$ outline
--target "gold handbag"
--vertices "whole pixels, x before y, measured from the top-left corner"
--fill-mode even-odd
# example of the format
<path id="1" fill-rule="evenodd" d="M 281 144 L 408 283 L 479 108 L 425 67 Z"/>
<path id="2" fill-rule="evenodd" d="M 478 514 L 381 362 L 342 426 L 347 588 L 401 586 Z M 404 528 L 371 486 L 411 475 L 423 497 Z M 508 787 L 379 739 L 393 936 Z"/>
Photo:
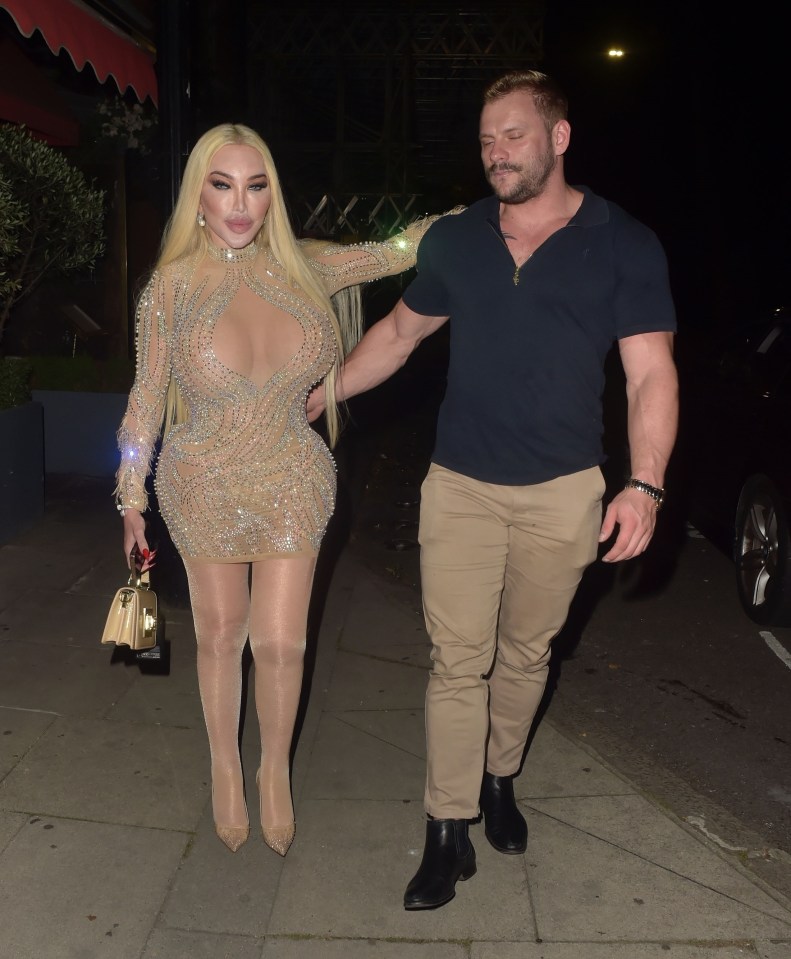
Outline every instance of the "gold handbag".
<path id="1" fill-rule="evenodd" d="M 101 641 L 103 643 L 129 646 L 133 650 L 145 650 L 156 646 L 157 618 L 157 596 L 150 587 L 148 571 L 141 573 L 133 568 L 129 578 L 128 585 L 118 590 L 111 604 Z"/>

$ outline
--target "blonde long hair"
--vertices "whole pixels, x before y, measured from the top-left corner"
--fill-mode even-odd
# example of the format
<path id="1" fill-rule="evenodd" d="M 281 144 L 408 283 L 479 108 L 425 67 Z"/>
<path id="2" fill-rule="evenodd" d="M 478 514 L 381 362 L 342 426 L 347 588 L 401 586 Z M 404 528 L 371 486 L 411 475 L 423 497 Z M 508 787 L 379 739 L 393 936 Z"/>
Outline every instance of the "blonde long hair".
<path id="1" fill-rule="evenodd" d="M 299 286 L 316 307 L 329 316 L 337 344 L 336 362 L 325 378 L 327 426 L 330 444 L 334 445 L 340 433 L 340 419 L 335 398 L 335 383 L 344 355 L 360 339 L 362 324 L 359 291 L 349 291 L 330 299 L 320 279 L 301 250 L 290 224 L 279 179 L 271 152 L 261 137 L 249 127 L 239 124 L 225 123 L 210 129 L 198 139 L 187 160 L 176 205 L 164 229 L 156 270 L 187 256 L 206 252 L 209 244 L 205 230 L 197 224 L 197 215 L 201 193 L 212 158 L 225 145 L 249 145 L 261 155 L 268 178 L 271 200 L 267 216 L 255 240 L 260 247 L 268 247 L 285 271 L 287 284 Z M 172 425 L 186 420 L 187 410 L 174 377 L 171 376 L 164 416 L 165 433 Z"/>

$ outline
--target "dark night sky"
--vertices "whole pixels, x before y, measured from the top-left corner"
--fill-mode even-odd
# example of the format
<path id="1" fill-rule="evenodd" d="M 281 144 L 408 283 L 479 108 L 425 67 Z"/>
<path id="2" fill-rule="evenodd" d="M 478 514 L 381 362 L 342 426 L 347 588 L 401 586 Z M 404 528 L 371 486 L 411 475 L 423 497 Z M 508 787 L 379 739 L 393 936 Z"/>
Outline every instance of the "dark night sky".
<path id="1" fill-rule="evenodd" d="M 574 0 L 549 0 L 545 29 L 545 69 L 559 77 L 569 94 L 573 137 L 567 167 L 571 182 L 585 182 L 651 224 L 666 245 L 682 320 L 707 325 L 738 321 L 747 311 L 787 303 L 789 193 L 786 144 L 787 88 L 779 25 L 763 5 L 751 8 L 752 21 L 743 10 L 729 13 L 724 6 L 708 3 L 611 2 L 604 4 Z M 604 54 L 611 42 L 624 46 L 628 56 L 612 63 Z"/>
<path id="2" fill-rule="evenodd" d="M 722 3 L 669 0 L 546 0 L 543 68 L 557 76 L 569 94 L 572 143 L 566 162 L 569 181 L 588 185 L 654 227 L 667 249 L 681 320 L 706 326 L 740 321 L 746 314 L 787 302 L 789 190 L 785 146 L 786 87 L 782 30 L 765 3 L 732 12 Z M 239 24 L 232 22 L 227 35 L 233 69 L 211 72 L 210 83 L 196 102 L 216 100 L 224 113 L 245 81 L 238 53 Z M 194 53 L 196 65 L 205 63 L 221 42 L 218 25 L 196 15 L 193 30 L 204 24 Z M 471 169 L 477 169 L 476 117 L 471 117 L 469 130 L 459 123 L 459 153 L 469 153 Z M 628 54 L 619 62 L 608 60 L 605 50 L 612 42 L 621 45 Z M 474 200 L 487 189 L 477 172 L 476 186 L 467 200 Z M 243 20 L 245 3 L 230 7 Z M 197 11 L 206 0 L 193 0 Z"/>

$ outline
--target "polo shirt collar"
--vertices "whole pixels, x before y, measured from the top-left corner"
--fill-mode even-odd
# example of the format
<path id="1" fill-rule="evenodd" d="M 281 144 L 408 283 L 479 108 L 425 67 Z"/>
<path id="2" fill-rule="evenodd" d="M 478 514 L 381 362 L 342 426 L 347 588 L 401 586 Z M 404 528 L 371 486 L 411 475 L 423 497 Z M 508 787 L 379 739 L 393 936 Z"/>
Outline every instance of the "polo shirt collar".
<path id="1" fill-rule="evenodd" d="M 606 201 L 585 186 L 575 184 L 574 188 L 580 191 L 583 195 L 583 200 L 577 212 L 571 219 L 568 225 L 587 227 L 597 226 L 609 222 L 609 209 Z M 499 229 L 499 200 L 493 195 L 484 199 L 482 206 L 483 216 Z"/>
<path id="2" fill-rule="evenodd" d="M 585 186 L 579 185 L 573 187 L 583 193 L 583 200 L 577 212 L 569 221 L 569 225 L 588 227 L 604 224 L 609 221 L 609 209 L 606 201 Z"/>

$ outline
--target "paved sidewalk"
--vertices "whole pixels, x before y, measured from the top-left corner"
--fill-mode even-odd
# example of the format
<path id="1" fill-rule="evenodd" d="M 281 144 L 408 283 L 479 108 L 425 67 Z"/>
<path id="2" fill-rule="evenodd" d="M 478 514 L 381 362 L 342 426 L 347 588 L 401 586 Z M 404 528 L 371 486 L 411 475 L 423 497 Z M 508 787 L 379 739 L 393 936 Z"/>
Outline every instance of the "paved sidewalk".
<path id="1" fill-rule="evenodd" d="M 740 863 L 658 806 L 589 751 L 558 733 L 549 714 L 539 726 L 517 792 L 531 831 L 525 856 L 500 856 L 487 844 L 480 824 L 470 828 L 479 863 L 477 876 L 458 886 L 456 899 L 439 911 L 404 912 L 401 895 L 422 854 L 424 749 L 423 706 L 429 647 L 413 589 L 370 570 L 359 552 L 344 549 L 320 594 L 310 646 L 309 693 L 294 763 L 297 839 L 284 861 L 266 848 L 255 827 L 247 844 L 234 856 L 215 837 L 211 821 L 208 754 L 194 668 L 194 641 L 188 609 L 165 608 L 171 655 L 169 675 L 157 675 L 115 656 L 98 642 L 107 605 L 122 573 L 117 521 L 106 481 L 77 479 L 54 483 L 44 519 L 0 553 L 0 959 L 425 959 L 791 959 L 791 903 L 762 883 Z M 255 796 L 256 732 L 253 703 L 247 702 L 242 741 L 248 789 Z"/>

